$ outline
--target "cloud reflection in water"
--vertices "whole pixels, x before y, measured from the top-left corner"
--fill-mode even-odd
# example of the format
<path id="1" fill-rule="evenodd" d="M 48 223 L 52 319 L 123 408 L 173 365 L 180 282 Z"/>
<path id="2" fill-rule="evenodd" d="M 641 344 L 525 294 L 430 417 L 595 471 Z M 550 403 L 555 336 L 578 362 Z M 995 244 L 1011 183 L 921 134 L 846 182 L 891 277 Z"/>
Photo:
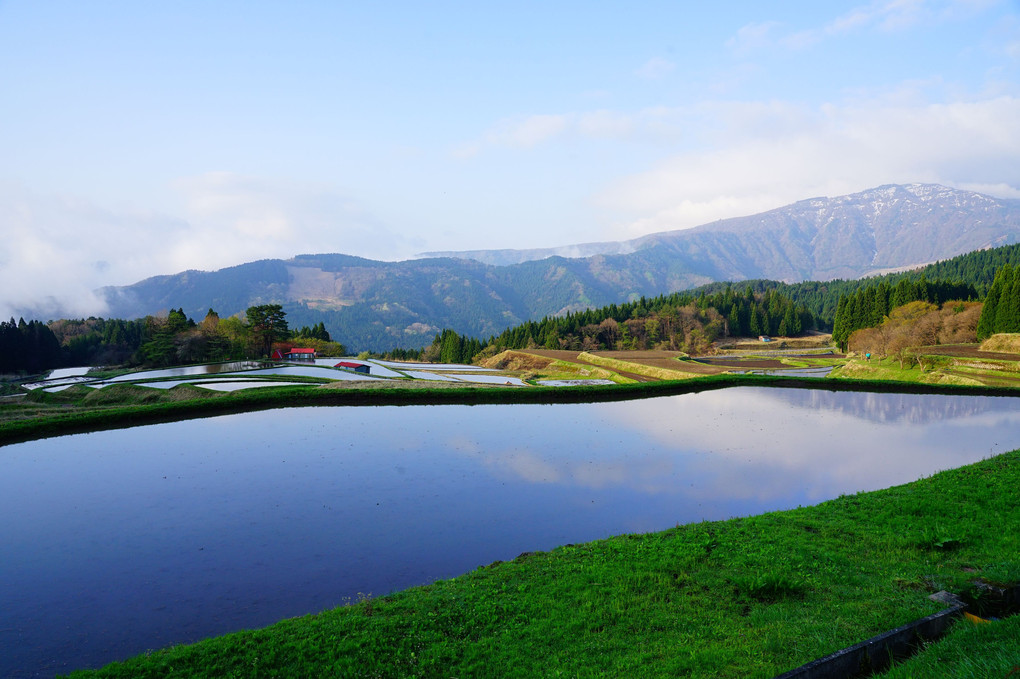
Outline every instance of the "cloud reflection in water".
<path id="1" fill-rule="evenodd" d="M 528 424 L 494 438 L 479 433 L 450 442 L 451 447 L 476 458 L 497 477 L 594 489 L 618 487 L 649 494 L 681 494 L 693 499 L 731 498 L 766 502 L 793 496 L 810 503 L 843 494 L 904 483 L 930 473 L 975 461 L 1020 445 L 1020 412 L 1014 399 L 988 397 L 832 392 L 813 390 L 737 388 L 695 394 L 585 406 L 521 407 L 518 421 Z"/>

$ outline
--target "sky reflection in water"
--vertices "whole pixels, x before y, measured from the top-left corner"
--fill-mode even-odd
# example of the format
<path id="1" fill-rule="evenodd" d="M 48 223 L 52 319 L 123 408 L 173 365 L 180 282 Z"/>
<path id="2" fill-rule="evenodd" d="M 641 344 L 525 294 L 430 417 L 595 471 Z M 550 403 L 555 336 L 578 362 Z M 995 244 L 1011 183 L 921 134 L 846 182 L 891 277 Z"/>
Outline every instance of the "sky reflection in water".
<path id="1" fill-rule="evenodd" d="M 0 448 L 0 543 L 6 546 L 0 569 L 0 676 L 50 675 L 159 647 L 328 608 L 362 592 L 377 595 L 455 575 L 495 560 L 569 543 L 808 504 L 847 493 L 893 485 L 1020 446 L 1020 410 L 1015 399 L 735 388 L 688 395 L 604 404 L 515 405 L 283 409 L 43 440 Z"/>

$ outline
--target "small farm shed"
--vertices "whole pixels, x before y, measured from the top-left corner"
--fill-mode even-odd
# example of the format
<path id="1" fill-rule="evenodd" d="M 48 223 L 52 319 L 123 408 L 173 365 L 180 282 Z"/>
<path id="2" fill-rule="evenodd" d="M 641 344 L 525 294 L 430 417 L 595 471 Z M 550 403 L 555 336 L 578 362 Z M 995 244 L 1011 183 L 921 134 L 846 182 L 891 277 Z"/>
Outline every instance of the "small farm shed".
<path id="1" fill-rule="evenodd" d="M 369 365 L 352 362 L 341 361 L 334 366 L 335 367 L 350 370 L 362 374 L 370 374 L 370 367 Z"/>

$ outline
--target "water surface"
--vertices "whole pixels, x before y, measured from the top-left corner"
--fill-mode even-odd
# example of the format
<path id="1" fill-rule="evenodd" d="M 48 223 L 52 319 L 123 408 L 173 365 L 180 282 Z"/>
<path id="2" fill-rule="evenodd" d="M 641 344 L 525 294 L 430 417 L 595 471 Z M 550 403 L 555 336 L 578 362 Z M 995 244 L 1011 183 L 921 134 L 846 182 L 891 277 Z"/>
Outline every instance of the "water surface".
<path id="1" fill-rule="evenodd" d="M 207 375 L 225 373 L 259 367 L 260 363 L 252 361 L 235 361 L 237 362 L 219 363 L 178 367 L 164 369 L 141 371 L 129 373 L 105 380 L 104 383 L 109 383 L 155 379 L 169 377 L 179 377 L 195 375 Z"/>
<path id="2" fill-rule="evenodd" d="M 809 504 L 846 493 L 894 485 L 1020 446 L 1020 410 L 1016 399 L 733 388 L 688 395 L 600 404 L 292 408 L 77 435 L 0 447 L 0 583 L 0 676 L 49 676 L 158 648 L 329 608 L 363 593 L 378 595 L 462 573 L 492 561 L 558 545 Z"/>

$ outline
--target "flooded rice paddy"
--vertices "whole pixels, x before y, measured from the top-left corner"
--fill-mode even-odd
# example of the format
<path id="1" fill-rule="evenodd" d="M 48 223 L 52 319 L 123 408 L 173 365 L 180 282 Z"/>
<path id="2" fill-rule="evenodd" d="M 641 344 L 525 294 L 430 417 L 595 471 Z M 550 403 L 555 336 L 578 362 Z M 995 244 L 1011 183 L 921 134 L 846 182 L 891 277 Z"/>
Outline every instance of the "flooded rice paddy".
<path id="1" fill-rule="evenodd" d="M 623 533 L 662 530 L 680 523 L 727 518 L 810 504 L 843 494 L 895 485 L 1020 446 L 1020 408 L 1013 398 L 853 393 L 744 387 L 640 400 L 593 404 L 289 408 L 55 438 L 0 447 L 0 544 L 5 545 L 0 574 L 0 677 L 50 676 L 159 648 L 333 607 L 364 593 L 374 596 L 460 574 L 495 560 Z"/>

